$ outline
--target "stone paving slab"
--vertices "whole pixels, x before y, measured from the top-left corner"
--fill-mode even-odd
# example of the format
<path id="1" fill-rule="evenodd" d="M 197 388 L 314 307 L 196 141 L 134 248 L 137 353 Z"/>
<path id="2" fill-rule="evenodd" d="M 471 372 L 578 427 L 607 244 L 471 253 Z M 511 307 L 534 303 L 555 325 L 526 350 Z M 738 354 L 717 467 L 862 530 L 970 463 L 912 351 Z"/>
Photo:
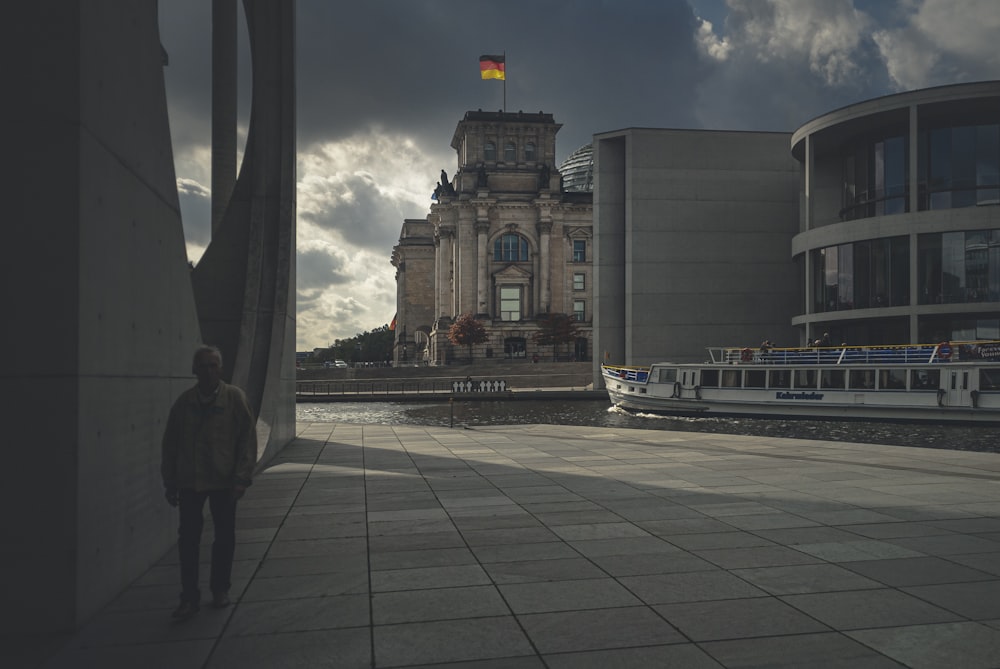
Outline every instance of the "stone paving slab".
<path id="1" fill-rule="evenodd" d="M 0 656 L 6 667 L 279 667 L 507 669 L 710 667 L 1000 667 L 1000 455 L 733 435 L 544 425 L 461 428 L 310 423 L 260 474 L 240 506 L 232 607 L 219 611 L 207 608 L 185 623 L 170 622 L 178 581 L 176 554 L 171 551 L 80 630 L 47 650 Z M 201 561 L 207 579 L 210 537 L 206 532 Z"/>

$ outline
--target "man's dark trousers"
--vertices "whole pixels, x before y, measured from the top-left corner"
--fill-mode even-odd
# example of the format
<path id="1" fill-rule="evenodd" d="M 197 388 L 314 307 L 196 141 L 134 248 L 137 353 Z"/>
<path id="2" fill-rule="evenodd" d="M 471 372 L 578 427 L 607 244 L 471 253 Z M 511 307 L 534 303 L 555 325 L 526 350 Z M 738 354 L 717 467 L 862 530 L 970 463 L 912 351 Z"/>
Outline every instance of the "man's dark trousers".
<path id="1" fill-rule="evenodd" d="M 196 604 L 200 601 L 199 578 L 200 543 L 203 527 L 203 511 L 205 500 L 208 499 L 214 527 L 214 540 L 212 548 L 210 587 L 212 593 L 228 593 L 231 586 L 230 582 L 235 545 L 235 520 L 236 500 L 231 489 L 204 491 L 183 488 L 178 491 L 180 519 L 178 534 L 178 545 L 182 587 L 181 600 Z"/>

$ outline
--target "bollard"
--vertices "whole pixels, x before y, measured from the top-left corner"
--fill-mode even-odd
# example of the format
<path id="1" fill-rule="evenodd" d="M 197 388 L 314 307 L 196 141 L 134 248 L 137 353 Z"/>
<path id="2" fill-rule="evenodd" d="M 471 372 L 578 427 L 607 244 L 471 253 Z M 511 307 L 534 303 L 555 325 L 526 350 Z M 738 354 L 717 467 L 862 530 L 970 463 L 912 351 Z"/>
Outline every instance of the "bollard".
<path id="1" fill-rule="evenodd" d="M 453 428 L 454 426 L 454 397 L 449 398 L 450 416 L 450 427 Z"/>

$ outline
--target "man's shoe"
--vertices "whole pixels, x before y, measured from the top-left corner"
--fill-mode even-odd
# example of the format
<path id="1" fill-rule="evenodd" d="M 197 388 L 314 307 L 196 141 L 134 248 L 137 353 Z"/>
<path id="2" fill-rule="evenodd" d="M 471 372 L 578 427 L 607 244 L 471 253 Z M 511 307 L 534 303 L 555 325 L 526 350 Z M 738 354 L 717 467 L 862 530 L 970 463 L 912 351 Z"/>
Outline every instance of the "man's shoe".
<path id="1" fill-rule="evenodd" d="M 182 602 L 172 614 L 172 618 L 179 621 L 188 619 L 198 613 L 200 607 L 197 603 L 187 602 Z"/>
<path id="2" fill-rule="evenodd" d="M 227 592 L 223 592 L 219 593 L 214 593 L 213 596 L 212 606 L 217 609 L 221 609 L 226 607 L 230 605 L 230 600 Z"/>

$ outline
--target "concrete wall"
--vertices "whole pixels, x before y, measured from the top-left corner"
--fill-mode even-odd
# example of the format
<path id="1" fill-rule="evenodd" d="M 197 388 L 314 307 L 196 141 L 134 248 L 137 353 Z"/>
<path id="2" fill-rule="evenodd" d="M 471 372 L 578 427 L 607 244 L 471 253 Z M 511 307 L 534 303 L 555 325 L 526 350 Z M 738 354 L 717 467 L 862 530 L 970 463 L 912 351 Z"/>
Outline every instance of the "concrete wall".
<path id="1" fill-rule="evenodd" d="M 798 307 L 800 287 L 791 255 L 791 239 L 798 229 L 798 164 L 789 153 L 789 134 L 635 129 L 595 136 L 595 227 L 599 300 L 596 350 L 609 353 L 610 361 L 644 365 L 659 360 L 704 361 L 706 345 L 758 345 L 765 337 L 785 346 L 798 343 L 790 322 Z"/>
<path id="2" fill-rule="evenodd" d="M 4 398 L 5 462 L 1 490 L 6 519 L 2 556 L 5 636 L 65 629 L 88 617 L 164 553 L 176 536 L 174 513 L 163 501 L 158 465 L 161 434 L 169 406 L 181 389 L 191 384 L 190 355 L 199 337 L 181 226 L 170 143 L 155 2 L 65 2 L 24 4 L 5 25 L 4 43 L 18 55 L 17 66 L 8 68 L 9 104 L 4 105 L 4 127 L 9 128 L 6 161 L 17 168 L 4 182 L 5 230 L 3 359 L 0 363 L 0 393 Z"/>

